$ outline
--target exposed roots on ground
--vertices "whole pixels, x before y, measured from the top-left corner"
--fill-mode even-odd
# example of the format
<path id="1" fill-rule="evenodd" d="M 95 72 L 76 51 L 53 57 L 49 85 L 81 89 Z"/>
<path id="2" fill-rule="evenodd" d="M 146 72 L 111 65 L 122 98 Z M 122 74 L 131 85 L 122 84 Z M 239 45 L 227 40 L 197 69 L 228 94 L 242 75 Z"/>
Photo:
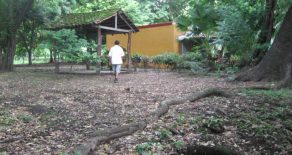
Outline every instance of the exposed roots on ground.
<path id="1" fill-rule="evenodd" d="M 93 137 L 82 144 L 75 148 L 74 153 L 86 155 L 91 154 L 95 150 L 97 146 L 103 143 L 107 142 L 111 140 L 125 136 L 130 135 L 139 130 L 143 130 L 147 125 L 158 119 L 165 114 L 166 114 L 171 106 L 176 105 L 182 104 L 188 101 L 193 102 L 194 102 L 200 99 L 212 96 L 230 97 L 232 95 L 226 91 L 225 91 L 221 88 L 212 88 L 201 92 L 195 92 L 188 95 L 182 98 L 178 98 L 168 99 L 161 102 L 159 106 L 152 114 L 151 116 L 144 121 L 139 121 L 135 123 L 106 130 L 97 132 L 96 134 L 91 137 Z"/>

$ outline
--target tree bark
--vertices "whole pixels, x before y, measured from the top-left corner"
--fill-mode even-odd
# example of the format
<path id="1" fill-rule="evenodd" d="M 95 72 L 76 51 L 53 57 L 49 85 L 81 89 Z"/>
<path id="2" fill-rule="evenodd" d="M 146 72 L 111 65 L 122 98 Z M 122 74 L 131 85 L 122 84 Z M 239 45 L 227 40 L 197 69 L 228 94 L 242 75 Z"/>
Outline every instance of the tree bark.
<path id="1" fill-rule="evenodd" d="M 53 55 L 53 51 L 54 50 L 50 49 L 50 58 L 49 63 L 53 63 L 54 61 Z"/>
<path id="2" fill-rule="evenodd" d="M 281 26 L 279 32 L 276 36 L 271 48 L 270 49 L 259 64 L 249 70 L 242 72 L 237 75 L 236 80 L 245 81 L 265 81 L 280 80 L 284 79 L 287 75 L 286 76 L 287 69 L 287 65 L 292 63 L 292 5 L 291 5 L 288 10 Z"/>
<path id="3" fill-rule="evenodd" d="M 3 64 L 3 52 L 4 52 L 1 46 L 0 48 L 0 70 L 2 70 Z"/>
<path id="4" fill-rule="evenodd" d="M 7 39 L 7 51 L 4 56 L 3 68 L 1 69 L 4 71 L 13 71 L 13 66 L 14 56 L 16 48 L 16 34 L 12 34 L 14 35 L 10 35 Z"/>
<path id="5" fill-rule="evenodd" d="M 56 50 L 52 51 L 54 52 L 54 56 L 55 62 L 54 60 L 55 66 L 55 72 L 58 73 L 59 73 L 60 69 L 59 64 L 59 59 L 57 57 L 57 51 Z"/>
<path id="6" fill-rule="evenodd" d="M 12 25 L 8 31 L 6 31 L 7 34 L 6 45 L 4 45 L 4 48 L 7 49 L 4 55 L 3 67 L 0 69 L 3 71 L 13 71 L 13 64 L 16 47 L 16 34 L 21 24 L 25 19 L 28 13 L 32 8 L 33 6 L 34 0 L 28 0 L 23 3 L 20 8 L 10 8 L 13 13 L 11 17 L 11 22 L 10 24 Z M 15 6 L 16 1 L 10 1 L 12 2 L 11 6 Z"/>
<path id="7" fill-rule="evenodd" d="M 28 57 L 29 65 L 32 65 L 32 48 L 29 48 L 28 53 Z"/>
<path id="8" fill-rule="evenodd" d="M 264 19 L 263 25 L 261 29 L 257 43 L 261 45 L 266 45 L 270 44 L 272 37 L 275 31 L 274 27 L 275 17 L 275 11 L 277 4 L 277 0 L 266 0 L 266 13 Z M 268 47 L 265 47 L 261 49 L 256 49 L 253 56 L 253 62 L 255 65 L 259 63 L 262 59 L 268 50 Z"/>

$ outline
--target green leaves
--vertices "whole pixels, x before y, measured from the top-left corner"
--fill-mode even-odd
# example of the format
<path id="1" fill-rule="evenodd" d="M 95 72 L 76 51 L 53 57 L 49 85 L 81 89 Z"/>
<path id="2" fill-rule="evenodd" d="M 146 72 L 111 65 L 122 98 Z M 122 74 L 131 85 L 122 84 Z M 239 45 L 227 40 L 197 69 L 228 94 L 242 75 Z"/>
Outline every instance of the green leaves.
<path id="1" fill-rule="evenodd" d="M 45 31 L 44 34 L 47 43 L 48 42 L 50 43 L 46 45 L 48 46 L 47 47 L 52 50 L 52 49 L 57 51 L 57 53 L 67 61 L 76 61 L 80 52 L 86 52 L 86 48 L 87 48 L 89 44 L 88 43 L 85 39 L 78 38 L 75 34 L 75 31 L 73 30 L 68 30 L 64 29 L 64 30 L 57 31 L 55 32 L 49 31 Z"/>
<path id="2" fill-rule="evenodd" d="M 246 20 L 245 20 L 240 12 L 236 11 L 237 9 L 234 7 L 228 6 L 230 7 L 223 7 L 223 8 L 219 10 L 219 12 L 222 18 L 222 20 L 218 22 L 218 37 L 223 41 L 225 46 L 227 47 L 228 51 L 231 55 L 239 55 L 243 57 L 244 58 L 249 56 L 250 52 L 251 50 L 252 52 L 253 45 L 255 41 L 255 34 L 246 22 Z"/>

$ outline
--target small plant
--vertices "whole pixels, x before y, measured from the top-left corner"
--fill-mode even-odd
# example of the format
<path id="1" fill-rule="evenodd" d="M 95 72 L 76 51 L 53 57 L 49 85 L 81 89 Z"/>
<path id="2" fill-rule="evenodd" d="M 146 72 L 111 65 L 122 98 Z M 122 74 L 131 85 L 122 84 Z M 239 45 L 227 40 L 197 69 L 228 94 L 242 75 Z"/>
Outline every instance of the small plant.
<path id="1" fill-rule="evenodd" d="M 17 118 L 23 122 L 24 123 L 28 123 L 32 121 L 33 117 L 31 115 L 27 114 L 22 114 L 17 117 Z"/>
<path id="2" fill-rule="evenodd" d="M 172 134 L 169 130 L 165 129 L 162 129 L 157 132 L 156 133 L 159 138 L 159 139 L 164 140 L 170 138 Z"/>
<path id="3" fill-rule="evenodd" d="M 198 117 L 192 117 L 190 120 L 191 123 L 194 124 L 201 124 L 203 120 L 204 119 L 200 116 L 196 116 Z"/>
<path id="4" fill-rule="evenodd" d="M 182 59 L 185 61 L 202 61 L 203 59 L 202 55 L 200 54 L 202 53 L 196 52 L 189 52 L 187 53 L 182 55 Z"/>
<path id="5" fill-rule="evenodd" d="M 173 146 L 174 145 L 176 150 L 178 150 L 178 151 L 183 149 L 184 145 L 185 145 L 183 141 L 180 140 L 178 141 L 173 142 Z"/>
<path id="6" fill-rule="evenodd" d="M 186 122 L 186 119 L 184 114 L 182 113 L 180 113 L 178 118 L 176 119 L 178 123 L 183 124 Z"/>
<path id="7" fill-rule="evenodd" d="M 148 154 L 149 154 L 152 148 L 152 143 L 147 142 L 147 143 L 138 144 L 135 148 L 135 151 L 139 154 L 143 154 L 143 155 L 147 153 Z"/>
<path id="8" fill-rule="evenodd" d="M 285 128 L 291 131 L 292 131 L 292 120 L 285 120 L 287 121 L 283 121 L 285 122 L 283 123 Z"/>
<path id="9" fill-rule="evenodd" d="M 203 121 L 204 126 L 211 130 L 212 132 L 216 133 L 220 133 L 224 131 L 223 124 L 224 124 L 224 120 L 220 118 L 217 118 L 213 116 L 212 116 L 207 119 Z"/>
<path id="10" fill-rule="evenodd" d="M 17 120 L 9 116 L 0 116 L 0 127 L 1 125 L 8 126 L 6 125 L 11 125 Z"/>
<path id="11" fill-rule="evenodd" d="M 131 57 L 133 63 L 140 63 L 141 61 L 141 55 L 137 54 L 132 55 L 132 59 Z"/>
<path id="12" fill-rule="evenodd" d="M 287 90 L 283 89 L 279 90 L 259 90 L 247 89 L 243 89 L 242 92 L 243 93 L 247 95 L 248 96 L 257 96 L 261 95 L 267 97 L 271 99 L 278 100 L 287 99 L 291 98 L 292 93 L 291 90 Z"/>
<path id="13" fill-rule="evenodd" d="M 8 126 L 6 125 L 11 125 L 17 120 L 13 117 L 12 117 L 7 109 L 0 109 L 0 127 L 1 125 Z"/>
<path id="14" fill-rule="evenodd" d="M 274 126 L 268 123 L 264 122 L 261 123 L 263 124 L 258 125 L 257 124 L 255 128 L 254 126 L 254 130 L 256 134 L 260 135 L 264 135 L 271 134 L 274 130 L 275 132 L 275 130 Z"/>
<path id="15" fill-rule="evenodd" d="M 238 128 L 242 130 L 249 130 L 251 128 L 252 124 L 250 120 L 246 118 L 242 118 L 244 119 L 237 119 L 236 122 Z"/>

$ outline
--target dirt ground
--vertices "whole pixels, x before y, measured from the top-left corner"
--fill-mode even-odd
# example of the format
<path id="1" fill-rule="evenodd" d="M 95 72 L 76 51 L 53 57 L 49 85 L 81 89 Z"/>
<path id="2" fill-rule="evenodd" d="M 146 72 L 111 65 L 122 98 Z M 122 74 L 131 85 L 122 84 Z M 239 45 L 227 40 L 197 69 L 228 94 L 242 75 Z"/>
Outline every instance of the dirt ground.
<path id="1" fill-rule="evenodd" d="M 290 112 L 291 108 L 288 104 L 282 104 L 278 98 L 274 100 L 259 96 L 249 96 L 241 92 L 239 88 L 254 85 L 256 83 L 240 83 L 228 82 L 223 78 L 191 75 L 187 73 L 167 72 L 141 72 L 121 75 L 118 83 L 113 83 L 112 75 L 63 75 L 50 72 L 35 72 L 22 69 L 11 73 L 0 73 L 0 154 L 65 154 L 81 143 L 85 141 L 93 135 L 95 131 L 102 130 L 127 124 L 144 119 L 157 108 L 158 104 L 165 99 L 182 96 L 192 92 L 214 87 L 227 88 L 235 94 L 232 98 L 212 97 L 206 98 L 192 103 L 188 102 L 182 105 L 174 106 L 166 115 L 156 122 L 149 124 L 145 130 L 137 132 L 133 135 L 117 139 L 98 147 L 95 154 L 140 154 L 146 153 L 167 154 L 178 154 L 189 145 L 196 144 L 206 146 L 214 146 L 221 145 L 242 153 L 253 154 L 291 154 L 291 126 L 291 114 L 284 115 L 282 119 L 277 116 L 263 123 L 263 119 L 256 120 L 256 118 L 279 107 Z M 220 124 L 224 130 L 216 133 L 210 131 L 212 124 Z"/>

